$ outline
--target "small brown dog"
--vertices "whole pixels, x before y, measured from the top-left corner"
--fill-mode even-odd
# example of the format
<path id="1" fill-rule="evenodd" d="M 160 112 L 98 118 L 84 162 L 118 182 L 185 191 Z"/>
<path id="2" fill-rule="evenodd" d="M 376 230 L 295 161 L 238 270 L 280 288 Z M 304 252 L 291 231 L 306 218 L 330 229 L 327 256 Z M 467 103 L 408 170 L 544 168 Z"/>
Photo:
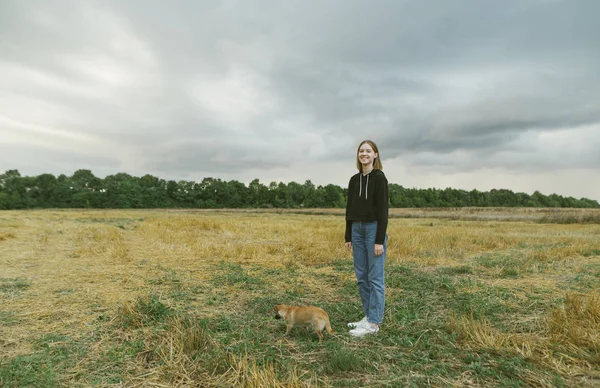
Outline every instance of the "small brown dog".
<path id="1" fill-rule="evenodd" d="M 319 337 L 319 342 L 321 342 L 323 337 L 322 331 L 326 329 L 329 334 L 333 334 L 334 332 L 331 327 L 328 314 L 323 309 L 313 306 L 290 306 L 283 304 L 275 305 L 276 319 L 283 318 L 287 323 L 286 335 L 288 334 L 294 325 L 311 325 Z"/>

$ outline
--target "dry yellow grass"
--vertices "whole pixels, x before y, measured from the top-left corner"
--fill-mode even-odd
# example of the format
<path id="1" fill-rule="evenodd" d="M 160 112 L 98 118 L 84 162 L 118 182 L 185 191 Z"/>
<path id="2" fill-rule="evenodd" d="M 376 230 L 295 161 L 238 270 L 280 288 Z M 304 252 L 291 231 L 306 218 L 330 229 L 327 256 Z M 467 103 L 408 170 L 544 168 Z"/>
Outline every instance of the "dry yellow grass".
<path id="1" fill-rule="evenodd" d="M 273 365 L 259 366 L 256 363 L 251 357 L 239 357 L 231 356 L 227 363 L 232 366 L 214 381 L 215 386 L 232 387 L 257 388 L 269 387 L 278 388 L 297 388 L 326 387 L 330 385 L 320 379 L 313 375 L 305 378 L 295 368 L 284 381 L 281 381 Z"/>
<path id="2" fill-rule="evenodd" d="M 554 341 L 572 344 L 584 350 L 600 353 L 600 296 L 597 291 L 585 294 L 568 293 L 563 307 L 555 310 L 550 317 L 549 322 L 549 331 Z"/>
<path id="3" fill-rule="evenodd" d="M 299 283 L 274 282 L 268 286 L 275 290 L 335 295 L 336 277 L 344 281 L 353 280 L 354 273 L 340 274 L 330 268 L 336 261 L 351 259 L 343 246 L 344 222 L 339 210 L 317 214 L 308 211 L 279 212 L 232 211 L 104 210 L 68 211 L 39 211 L 5 211 L 0 213 L 0 276 L 7 291 L 0 292 L 1 312 L 9 312 L 18 325 L 0 325 L 0 357 L 13 357 L 31 352 L 31 337 L 61 331 L 75 338 L 90 335 L 99 314 L 116 312 L 135 318 L 134 302 L 153 291 L 153 285 L 174 281 L 183 289 L 194 287 L 230 270 L 222 265 L 240 265 L 252 272 L 252 265 L 275 269 L 294 268 L 298 274 Z M 563 374 L 597 376 L 592 371 L 598 366 L 577 358 L 578 353 L 590 359 L 600 350 L 600 298 L 597 292 L 573 293 L 565 291 L 565 279 L 585 273 L 588 266 L 600 264 L 600 225 L 539 223 L 534 221 L 549 215 L 533 209 L 500 210 L 482 215 L 482 210 L 437 210 L 433 211 L 393 209 L 389 225 L 388 260 L 392 264 L 409 265 L 424 271 L 441 267 L 454 268 L 469 267 L 477 270 L 479 284 L 471 287 L 503 286 L 514 291 L 541 288 L 552 298 L 565 297 L 565 305 L 538 319 L 541 331 L 529 333 L 504 332 L 485 320 L 476 320 L 469 316 L 454 316 L 451 323 L 465 348 L 493 348 L 514 352 L 526 358 L 539 360 Z M 210 347 L 213 341 L 194 323 L 173 319 L 164 334 L 153 339 L 160 344 L 161 371 L 131 378 L 132 385 L 147 382 L 164 383 L 164 375 L 193 376 L 206 372 L 196 368 L 188 356 L 200 347 Z M 278 381 L 271 366 L 257 367 L 252 358 L 232 358 L 227 371 L 214 379 L 224 385 L 297 387 L 301 379 L 308 386 L 322 386 L 327 383 L 294 370 L 287 381 Z M 209 291 L 216 295 L 221 292 L 237 295 L 235 300 L 219 306 L 193 305 L 196 312 L 208 317 L 235 309 L 234 303 L 242 303 L 255 295 L 242 285 L 225 283 Z M 552 383 L 543 376 L 532 376 L 531 381 L 547 387 Z M 402 289 L 389 289 L 390 300 L 401 297 Z M 517 279 L 498 276 L 511 271 L 518 273 Z M 168 272 L 173 270 L 183 275 L 171 280 Z M 187 381 L 174 379 L 170 384 L 185 386 Z M 26 292 L 15 285 L 25 282 Z M 512 303 L 529 303 L 524 297 Z M 582 216 L 579 211 L 565 212 Z M 563 349 L 558 357 L 554 352 Z M 315 277 L 315 273 L 329 276 Z"/>

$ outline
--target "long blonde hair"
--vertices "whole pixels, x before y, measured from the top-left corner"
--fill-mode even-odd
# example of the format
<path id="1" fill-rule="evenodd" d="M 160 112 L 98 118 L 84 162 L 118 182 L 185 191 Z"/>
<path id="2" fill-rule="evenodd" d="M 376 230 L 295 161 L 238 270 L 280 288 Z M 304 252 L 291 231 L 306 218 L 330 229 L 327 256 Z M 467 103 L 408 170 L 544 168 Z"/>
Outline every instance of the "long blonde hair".
<path id="1" fill-rule="evenodd" d="M 378 155 L 375 159 L 373 165 L 373 169 L 376 170 L 382 170 L 383 168 L 381 161 L 380 154 L 377 146 L 373 141 L 369 140 L 364 140 L 358 145 L 356 156 L 357 154 L 356 161 L 357 167 L 360 173 L 361 171 L 362 173 L 362 165 L 360 162 L 359 156 L 358 156 L 361 146 L 366 143 L 370 145 L 375 153 Z"/>

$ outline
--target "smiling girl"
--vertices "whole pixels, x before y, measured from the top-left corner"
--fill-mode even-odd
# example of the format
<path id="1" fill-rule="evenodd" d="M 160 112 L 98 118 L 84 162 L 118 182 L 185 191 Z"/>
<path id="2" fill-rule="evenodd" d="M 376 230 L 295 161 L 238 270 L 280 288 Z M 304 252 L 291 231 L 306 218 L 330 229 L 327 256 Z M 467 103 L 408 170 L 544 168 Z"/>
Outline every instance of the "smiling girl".
<path id="1" fill-rule="evenodd" d="M 348 189 L 348 197 L 346 211 L 346 221 L 345 244 L 347 249 L 352 251 L 355 271 L 359 292 L 363 307 L 364 317 L 360 321 L 348 323 L 351 335 L 359 337 L 369 334 L 377 333 L 382 322 L 385 302 L 384 268 L 387 246 L 388 202 L 388 182 L 383 172 L 378 148 L 373 141 L 366 140 L 360 143 L 357 153 L 357 167 L 359 172 L 350 178 Z"/>

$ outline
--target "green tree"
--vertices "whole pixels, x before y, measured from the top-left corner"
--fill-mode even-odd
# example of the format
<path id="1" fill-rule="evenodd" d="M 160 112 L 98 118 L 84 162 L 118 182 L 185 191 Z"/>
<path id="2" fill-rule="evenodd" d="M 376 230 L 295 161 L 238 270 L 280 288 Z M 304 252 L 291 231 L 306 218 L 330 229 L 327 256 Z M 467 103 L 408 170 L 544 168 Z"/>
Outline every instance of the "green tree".
<path id="1" fill-rule="evenodd" d="M 101 179 L 97 178 L 90 170 L 85 169 L 81 169 L 74 172 L 70 179 L 70 189 L 73 191 L 71 196 L 72 200 L 71 205 L 77 208 L 102 208 L 104 204 L 102 196 L 103 183 Z"/>
<path id="2" fill-rule="evenodd" d="M 5 173 L 0 175 L 0 193 L 3 193 L 0 197 L 0 208 L 5 209 L 25 209 L 29 207 L 26 179 L 22 177 L 18 170 L 7 170 Z"/>
<path id="3" fill-rule="evenodd" d="M 323 206 L 327 208 L 338 208 L 345 207 L 345 203 L 342 189 L 338 185 L 328 184 L 323 189 L 324 193 L 323 194 Z"/>
<path id="4" fill-rule="evenodd" d="M 30 190 L 29 194 L 36 202 L 38 206 L 43 208 L 56 207 L 58 190 L 58 183 L 56 177 L 51 174 L 41 174 L 34 178 L 34 187 Z"/>
<path id="5" fill-rule="evenodd" d="M 258 208 L 271 207 L 272 205 L 269 200 L 269 189 L 264 185 L 260 183 L 259 179 L 255 179 L 250 182 L 248 189 L 248 200 L 247 204 L 249 207 Z"/>

